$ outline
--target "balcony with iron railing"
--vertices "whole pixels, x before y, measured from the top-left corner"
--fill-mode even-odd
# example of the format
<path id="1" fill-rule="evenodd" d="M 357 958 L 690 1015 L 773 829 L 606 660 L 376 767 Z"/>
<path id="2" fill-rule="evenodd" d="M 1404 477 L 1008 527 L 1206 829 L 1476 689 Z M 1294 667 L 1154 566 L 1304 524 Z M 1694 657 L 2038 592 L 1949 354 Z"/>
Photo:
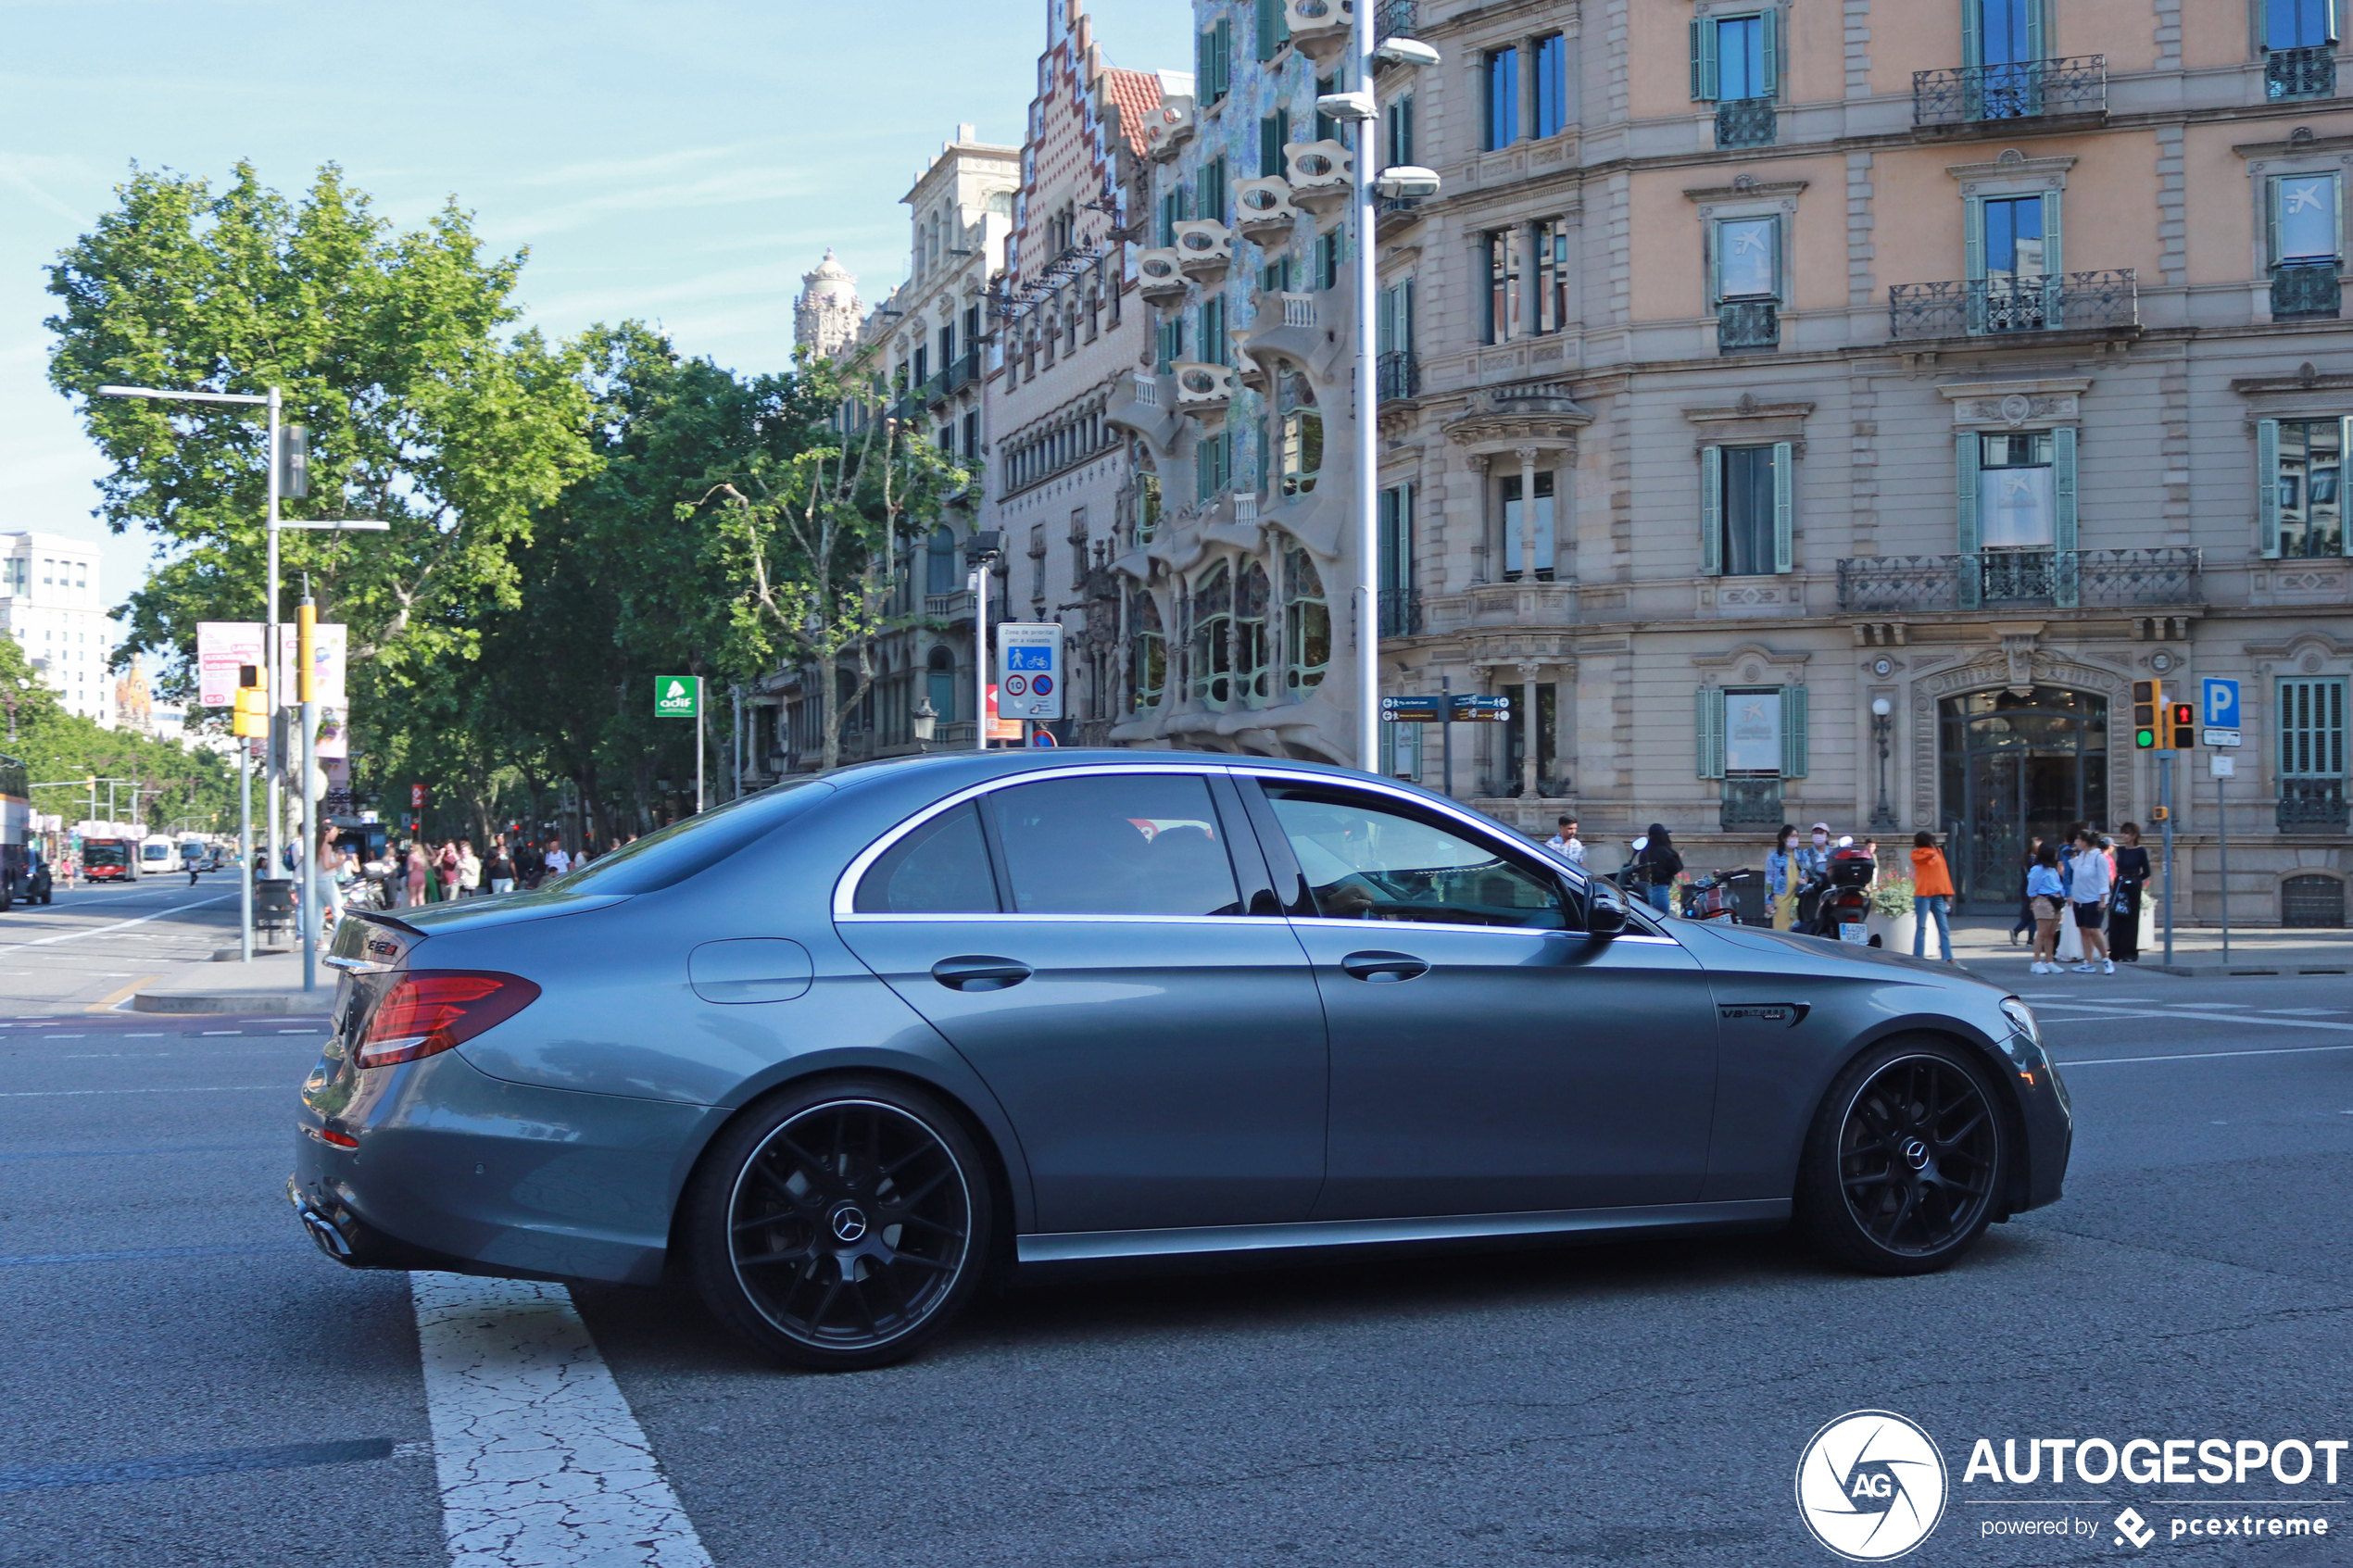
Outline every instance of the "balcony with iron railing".
<path id="1" fill-rule="evenodd" d="M 1776 299 L 1730 299 L 1718 304 L 1718 352 L 1725 355 L 1777 351 L 1780 339 Z"/>
<path id="2" fill-rule="evenodd" d="M 1378 398 L 1382 401 L 1415 398 L 1420 395 L 1421 381 L 1417 357 L 1413 350 L 1390 350 L 1378 355 L 1376 363 Z"/>
<path id="3" fill-rule="evenodd" d="M 1886 556 L 1841 558 L 1837 563 L 1838 604 L 1843 613 L 1890 613 L 1970 610 L 2001 607 L 2112 608 L 2188 606 L 2202 604 L 2202 551 L 2188 546 L 2100 550 L 1990 550 L 1972 555 Z"/>
<path id="4" fill-rule="evenodd" d="M 1724 832 L 1771 831 L 1782 823 L 1785 806 L 1783 779 L 1778 775 L 1728 775 L 1720 782 L 1719 827 Z"/>
<path id="5" fill-rule="evenodd" d="M 2334 97 L 2335 91 L 2334 45 L 2323 44 L 2267 51 L 2265 58 L 2266 98 L 2273 100 Z"/>
<path id="6" fill-rule="evenodd" d="M 2104 55 L 1917 71 L 1913 74 L 1915 128 L 1940 131 L 2021 119 L 2103 116 L 2107 111 L 2108 87 Z"/>
<path id="7" fill-rule="evenodd" d="M 1418 30 L 1417 0 L 1375 0 L 1374 24 L 1376 44 L 1391 37 L 1413 35 Z"/>
<path id="8" fill-rule="evenodd" d="M 1401 637 L 1419 635 L 1424 632 L 1425 624 L 1421 596 L 1416 590 L 1383 589 L 1379 596 L 1379 634 L 1383 637 Z"/>
<path id="9" fill-rule="evenodd" d="M 2347 803 L 2344 779 L 2340 777 L 2285 777 L 2279 779 L 2275 821 L 2280 833 L 2313 833 L 2336 834 L 2345 832 L 2348 824 Z"/>
<path id="10" fill-rule="evenodd" d="M 2341 314 L 2342 289 L 2337 257 L 2285 262 L 2272 268 L 2270 282 L 2270 310 L 2273 320 L 2297 319 L 2337 319 Z"/>
<path id="11" fill-rule="evenodd" d="M 2131 269 L 2050 275 L 2044 278 L 1994 279 L 1892 285 L 1889 289 L 1891 338 L 1905 340 L 1992 336 L 2069 331 L 2138 332 L 2136 276 Z"/>
<path id="12" fill-rule="evenodd" d="M 1715 119 L 1716 146 L 1720 149 L 1771 145 L 1776 140 L 1776 101 L 1768 96 L 1749 98 L 1720 100 L 1716 104 Z"/>

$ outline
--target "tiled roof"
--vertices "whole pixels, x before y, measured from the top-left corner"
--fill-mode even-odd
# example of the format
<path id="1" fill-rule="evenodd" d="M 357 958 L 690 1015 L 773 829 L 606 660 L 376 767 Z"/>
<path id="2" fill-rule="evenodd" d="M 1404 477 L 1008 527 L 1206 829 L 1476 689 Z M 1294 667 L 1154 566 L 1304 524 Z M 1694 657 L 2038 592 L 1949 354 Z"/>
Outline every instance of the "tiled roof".
<path id="1" fill-rule="evenodd" d="M 1159 78 L 1153 73 L 1106 67 L 1102 74 L 1103 89 L 1110 100 L 1118 107 L 1121 133 L 1131 150 L 1140 155 L 1150 150 L 1144 135 L 1151 117 L 1163 104 Z"/>

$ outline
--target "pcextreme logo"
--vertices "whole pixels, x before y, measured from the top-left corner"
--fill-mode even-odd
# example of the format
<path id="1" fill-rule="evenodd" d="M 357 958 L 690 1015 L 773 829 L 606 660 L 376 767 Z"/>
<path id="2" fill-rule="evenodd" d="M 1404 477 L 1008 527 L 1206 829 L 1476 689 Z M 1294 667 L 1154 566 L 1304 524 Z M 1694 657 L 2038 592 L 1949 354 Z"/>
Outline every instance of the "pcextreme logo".
<path id="1" fill-rule="evenodd" d="M 1795 1489 L 1799 1514 L 1815 1537 L 1829 1550 L 1849 1561 L 1873 1562 L 1902 1557 L 1925 1540 L 1941 1521 L 1947 1500 L 1948 1478 L 1942 1454 L 1924 1430 L 1906 1417 L 1885 1411 L 1867 1410 L 1847 1413 L 1827 1424 L 1806 1443 L 1796 1472 Z"/>

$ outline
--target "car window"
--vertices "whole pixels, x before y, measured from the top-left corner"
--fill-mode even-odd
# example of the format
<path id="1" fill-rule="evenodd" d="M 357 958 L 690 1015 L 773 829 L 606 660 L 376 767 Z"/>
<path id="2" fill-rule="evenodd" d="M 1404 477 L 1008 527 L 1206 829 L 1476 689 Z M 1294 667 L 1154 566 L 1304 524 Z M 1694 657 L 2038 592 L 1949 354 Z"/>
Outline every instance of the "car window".
<path id="1" fill-rule="evenodd" d="M 1567 928 L 1564 895 L 1558 879 L 1507 857 L 1500 849 L 1411 812 L 1351 792 L 1268 784 L 1265 794 L 1303 873 L 1319 915 L 1335 918 L 1548 929 Z"/>
<path id="2" fill-rule="evenodd" d="M 702 872 L 756 841 L 831 791 L 832 786 L 812 778 L 786 782 L 685 819 L 613 850 L 564 876 L 543 884 L 538 891 L 607 895 L 634 895 L 661 890 Z"/>
<path id="3" fill-rule="evenodd" d="M 951 913 L 999 912 L 1000 906 L 976 807 L 968 801 L 925 822 L 899 841 L 870 868 L 859 884 L 852 908 L 859 913 Z"/>
<path id="4" fill-rule="evenodd" d="M 1004 788 L 990 795 L 1014 909 L 1026 913 L 1184 915 L 1239 914 L 1242 909 L 1223 832 L 1205 781 L 1197 775 L 1137 773 L 1052 779 Z"/>

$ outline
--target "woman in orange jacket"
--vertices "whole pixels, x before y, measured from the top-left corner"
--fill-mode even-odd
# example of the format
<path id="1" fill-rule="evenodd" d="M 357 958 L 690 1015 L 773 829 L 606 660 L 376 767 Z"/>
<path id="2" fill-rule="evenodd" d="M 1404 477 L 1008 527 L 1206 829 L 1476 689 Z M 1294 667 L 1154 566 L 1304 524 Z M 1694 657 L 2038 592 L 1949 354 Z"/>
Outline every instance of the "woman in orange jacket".
<path id="1" fill-rule="evenodd" d="M 1927 831 L 1917 832 L 1911 858 L 1913 868 L 1915 930 L 1913 950 L 1914 957 L 1924 956 L 1927 924 L 1931 916 L 1936 927 L 1944 961 L 1953 961 L 1948 917 L 1955 892 L 1944 856 L 1935 847 L 1934 834 Z"/>

